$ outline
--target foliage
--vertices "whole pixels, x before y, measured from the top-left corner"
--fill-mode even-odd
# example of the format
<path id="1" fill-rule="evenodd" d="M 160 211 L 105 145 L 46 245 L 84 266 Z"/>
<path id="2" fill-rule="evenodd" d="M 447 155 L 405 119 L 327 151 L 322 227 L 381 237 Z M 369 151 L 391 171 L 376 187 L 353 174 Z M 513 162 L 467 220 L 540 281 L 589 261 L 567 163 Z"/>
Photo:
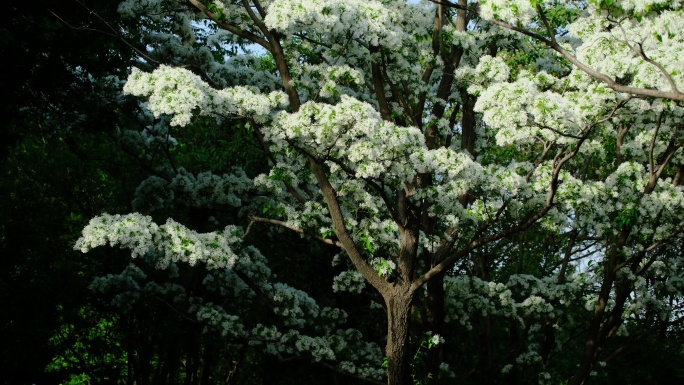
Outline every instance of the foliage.
<path id="1" fill-rule="evenodd" d="M 119 271 L 105 268 L 89 287 L 105 307 L 74 304 L 70 321 L 63 317 L 44 329 L 60 349 L 50 365 L 75 379 L 115 376 L 142 383 L 294 381 L 321 382 L 323 377 L 394 384 L 425 383 L 600 383 L 621 368 L 620 358 L 646 357 L 627 348 L 642 340 L 681 356 L 682 280 L 681 248 L 684 210 L 682 128 L 682 10 L 678 1 L 577 2 L 498 0 L 443 2 L 300 0 L 200 1 L 125 0 L 118 5 L 115 28 L 99 25 L 129 48 L 111 47 L 118 64 L 96 71 L 88 64 L 65 66 L 64 77 L 92 89 L 86 100 L 107 113 L 109 141 L 101 151 L 124 150 L 110 158 L 119 159 L 136 175 L 120 175 L 85 165 L 89 195 L 102 200 L 70 216 L 76 224 L 91 216 L 74 249 L 118 260 Z M 72 150 L 99 149 L 83 135 L 97 116 L 65 102 L 65 130 L 48 136 Z M 72 365 L 75 356 L 98 351 L 98 341 L 112 334 L 123 352 L 111 360 L 106 354 Z M 290 362 L 314 364 L 319 370 L 280 376 Z M 626 382 L 657 381 L 657 376 L 635 370 L 621 376 Z M 130 208 L 106 206 L 137 185 Z M 129 265 L 112 256 L 105 245 L 119 247 L 134 258 Z M 274 373 L 250 373 L 255 366 L 275 365 Z M 80 370 L 94 365 L 117 375 Z M 102 329 L 101 314 L 117 315 Z M 59 118 L 48 108 L 42 115 L 49 122 Z M 62 93 L 69 102 L 78 98 L 67 89 Z"/>

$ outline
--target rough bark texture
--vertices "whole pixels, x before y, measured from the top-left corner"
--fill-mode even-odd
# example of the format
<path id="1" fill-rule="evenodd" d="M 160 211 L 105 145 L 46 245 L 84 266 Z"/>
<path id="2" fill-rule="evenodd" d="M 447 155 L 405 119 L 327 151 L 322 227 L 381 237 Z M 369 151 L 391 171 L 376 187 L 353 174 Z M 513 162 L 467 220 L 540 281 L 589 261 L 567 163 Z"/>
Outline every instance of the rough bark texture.
<path id="1" fill-rule="evenodd" d="M 411 361 L 409 341 L 409 325 L 411 310 L 412 295 L 409 291 L 409 284 L 401 285 L 397 285 L 385 297 L 387 307 L 388 327 L 386 351 L 388 367 L 388 385 L 411 385 Z"/>

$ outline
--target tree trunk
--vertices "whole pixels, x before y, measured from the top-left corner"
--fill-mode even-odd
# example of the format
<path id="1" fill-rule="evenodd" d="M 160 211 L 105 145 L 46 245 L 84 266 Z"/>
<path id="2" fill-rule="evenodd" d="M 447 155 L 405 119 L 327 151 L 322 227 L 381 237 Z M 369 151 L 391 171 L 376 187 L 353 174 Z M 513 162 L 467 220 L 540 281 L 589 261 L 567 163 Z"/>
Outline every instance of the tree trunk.
<path id="1" fill-rule="evenodd" d="M 412 296 L 409 292 L 409 285 L 399 285 L 389 293 L 385 299 L 387 306 L 388 327 L 386 351 L 388 368 L 388 385 L 412 385 L 411 370 L 411 361 L 409 341 L 409 328 L 411 308 Z"/>
<path id="2" fill-rule="evenodd" d="M 632 290 L 631 286 L 628 282 L 622 281 L 617 286 L 615 290 L 613 309 L 609 312 L 607 317 L 602 316 L 605 314 L 605 305 L 603 305 L 602 314 L 600 319 L 596 313 L 590 327 L 590 333 L 585 345 L 585 353 L 574 375 L 569 381 L 568 385 L 582 385 L 586 383 L 590 376 L 591 372 L 601 350 L 614 329 L 620 326 L 625 303 Z M 596 308 L 601 307 L 600 303 L 608 303 L 599 296 L 599 306 Z M 615 274 L 611 274 L 611 278 L 615 279 Z M 601 323 L 604 317 L 605 321 Z"/>
<path id="3" fill-rule="evenodd" d="M 494 370 L 493 357 L 492 326 L 491 317 L 489 314 L 482 317 L 480 325 L 480 349 L 482 357 L 481 368 L 479 375 L 480 379 L 479 384 L 484 385 L 489 385 L 494 383 L 494 376 L 496 375 Z"/>
<path id="4" fill-rule="evenodd" d="M 488 314 L 483 316 L 480 323 L 480 349 L 482 357 L 480 376 L 480 384 L 485 385 L 489 385 L 493 383 L 494 368 L 493 361 L 493 347 L 492 324 L 491 316 Z M 479 275 L 482 280 L 487 281 L 491 280 L 490 273 L 490 265 L 488 253 L 487 254 L 486 248 L 477 258 L 477 262 L 479 269 Z M 474 133 L 474 125 L 473 127 L 473 135 Z M 474 135 L 472 138 L 474 142 Z M 466 116 L 464 115 L 464 121 Z"/>
<path id="5" fill-rule="evenodd" d="M 475 97 L 468 94 L 464 91 L 461 92 L 461 97 L 463 101 L 462 108 L 462 137 L 461 148 L 468 151 L 471 155 L 475 156 L 474 149 L 476 137 L 476 125 L 474 107 L 476 99 Z"/>
<path id="6" fill-rule="evenodd" d="M 614 247 L 608 251 L 606 259 L 604 262 L 604 275 L 593 317 L 589 327 L 583 356 L 572 378 L 568 381 L 568 385 L 581 385 L 585 384 L 590 375 L 604 341 L 608 334 L 606 327 L 610 328 L 610 325 L 602 325 L 607 306 L 613 290 L 613 285 L 616 279 L 616 269 L 618 265 L 620 257 L 620 252 L 629 238 L 630 230 L 623 230 Z M 619 317 L 622 312 L 622 307 L 629 292 L 622 290 L 616 297 L 613 312 Z"/>
<path id="7" fill-rule="evenodd" d="M 444 335 L 444 324 L 445 312 L 444 303 L 445 299 L 444 280 L 444 274 L 439 274 L 431 280 L 427 282 L 426 315 L 426 330 L 430 331 L 434 334 Z M 428 372 L 432 374 L 431 384 L 436 384 L 440 383 L 438 374 L 440 365 L 443 361 L 443 346 L 440 344 L 427 352 L 427 364 Z"/>

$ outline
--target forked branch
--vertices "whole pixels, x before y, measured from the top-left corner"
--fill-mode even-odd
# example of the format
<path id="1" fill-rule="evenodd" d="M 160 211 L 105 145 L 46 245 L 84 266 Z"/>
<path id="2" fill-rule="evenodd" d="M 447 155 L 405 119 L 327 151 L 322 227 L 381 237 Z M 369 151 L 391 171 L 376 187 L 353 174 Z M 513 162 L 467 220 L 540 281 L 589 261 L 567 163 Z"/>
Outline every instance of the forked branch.
<path id="1" fill-rule="evenodd" d="M 489 19 L 488 21 L 493 24 L 509 30 L 517 32 L 534 39 L 544 44 L 558 53 L 573 65 L 593 78 L 604 83 L 614 91 L 644 97 L 651 97 L 663 99 L 667 99 L 680 102 L 684 102 L 684 94 L 675 88 L 671 89 L 669 92 L 655 89 L 641 88 L 622 85 L 607 75 L 595 70 L 582 62 L 575 56 L 556 42 L 553 36 L 551 39 L 532 31 L 519 27 L 515 26 L 503 21 L 495 19 Z M 431 2 L 448 6 L 459 9 L 463 9 L 469 12 L 480 15 L 478 11 L 472 7 L 465 7 L 447 0 L 430 0 Z M 649 62 L 659 68 L 663 67 L 654 62 Z"/>

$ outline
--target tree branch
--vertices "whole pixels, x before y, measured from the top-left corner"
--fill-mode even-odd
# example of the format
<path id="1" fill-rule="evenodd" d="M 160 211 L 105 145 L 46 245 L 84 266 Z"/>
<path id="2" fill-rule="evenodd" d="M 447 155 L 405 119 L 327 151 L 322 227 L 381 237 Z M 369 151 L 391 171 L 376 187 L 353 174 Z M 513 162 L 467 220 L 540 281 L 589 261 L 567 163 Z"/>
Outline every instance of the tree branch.
<path id="1" fill-rule="evenodd" d="M 375 93 L 379 106 L 382 119 L 386 121 L 391 121 L 390 110 L 384 94 L 384 89 L 382 81 L 382 73 L 380 67 L 380 63 L 381 61 L 379 57 L 373 58 L 373 54 L 379 54 L 380 48 L 376 46 L 371 46 L 369 51 L 371 56 L 370 61 L 371 61 L 372 79 Z"/>
<path id="2" fill-rule="evenodd" d="M 671 92 L 679 92 L 674 81 L 670 75 L 662 65 L 649 58 L 645 53 L 643 49 L 643 45 L 640 43 L 636 43 L 639 47 L 638 49 L 631 44 L 627 38 L 626 32 L 620 22 L 616 21 L 615 23 L 620 29 L 624 39 L 623 43 L 631 50 L 638 55 L 645 61 L 650 64 L 656 67 L 661 72 L 668 82 L 670 86 Z"/>
<path id="3" fill-rule="evenodd" d="M 266 218 L 253 216 L 249 216 L 250 222 L 248 229 L 250 229 L 253 223 L 259 222 L 272 224 L 289 229 L 290 230 L 302 234 L 310 236 L 324 243 L 342 248 L 343 246 L 340 242 L 330 239 L 324 238 L 317 234 L 310 232 L 304 230 L 300 228 L 287 223 L 287 222 Z M 248 235 L 249 231 L 246 231 L 244 237 Z"/>
<path id="4" fill-rule="evenodd" d="M 351 237 L 345 223 L 344 218 L 337 197 L 337 193 L 330 183 L 325 173 L 323 165 L 316 162 L 313 158 L 309 158 L 310 165 L 318 182 L 327 204 L 333 223 L 333 227 L 338 238 L 344 249 L 347 253 L 352 263 L 356 268 L 372 286 L 376 288 L 384 296 L 388 290 L 389 284 L 386 280 L 378 275 L 374 268 L 368 264 Z"/>
<path id="5" fill-rule="evenodd" d="M 588 129 L 583 138 L 579 140 L 575 149 L 564 157 L 560 159 L 561 151 L 556 155 L 550 187 L 544 207 L 540 211 L 529 217 L 519 225 L 507 228 L 487 237 L 477 238 L 460 250 L 446 258 L 441 262 L 433 267 L 420 277 L 412 282 L 411 288 L 414 292 L 433 277 L 441 273 L 450 267 L 459 259 L 467 255 L 472 251 L 486 244 L 503 238 L 509 235 L 525 230 L 530 227 L 538 220 L 544 216 L 553 206 L 553 202 L 558 185 L 558 180 L 560 171 L 566 163 L 576 155 L 592 129 Z"/>
<path id="6" fill-rule="evenodd" d="M 76 27 L 72 25 L 58 15 L 52 10 L 48 9 L 48 11 L 60 21 L 68 27 L 75 30 L 91 31 L 118 38 L 122 42 L 127 46 L 133 50 L 145 60 L 151 63 L 157 64 L 161 64 L 160 62 L 154 59 L 141 50 L 136 47 L 126 39 L 114 28 L 104 19 L 97 13 L 93 11 L 84 4 L 78 1 L 78 3 L 85 8 L 107 26 L 111 32 L 104 31 L 93 28 Z"/>
<path id="7" fill-rule="evenodd" d="M 213 21 L 220 27 L 238 36 L 253 42 L 261 46 L 268 51 L 271 52 L 271 48 L 269 42 L 263 38 L 252 33 L 253 32 L 246 31 L 232 24 L 222 21 L 202 3 L 198 0 L 188 0 L 189 2 Z"/>
<path id="8" fill-rule="evenodd" d="M 495 19 L 488 19 L 489 22 L 500 27 L 517 32 L 532 38 L 541 42 L 558 53 L 572 64 L 593 78 L 604 83 L 610 88 L 617 92 L 639 96 L 673 100 L 674 101 L 684 102 L 684 93 L 680 92 L 676 89 L 669 92 L 651 89 L 633 87 L 621 85 L 607 75 L 599 72 L 593 69 L 580 61 L 572 54 L 561 46 L 556 42 L 536 33 L 523 28 L 517 27 L 503 21 Z M 429 0 L 433 3 L 447 5 L 458 9 L 462 9 L 479 15 L 479 12 L 472 8 L 465 7 L 446 0 Z"/>

